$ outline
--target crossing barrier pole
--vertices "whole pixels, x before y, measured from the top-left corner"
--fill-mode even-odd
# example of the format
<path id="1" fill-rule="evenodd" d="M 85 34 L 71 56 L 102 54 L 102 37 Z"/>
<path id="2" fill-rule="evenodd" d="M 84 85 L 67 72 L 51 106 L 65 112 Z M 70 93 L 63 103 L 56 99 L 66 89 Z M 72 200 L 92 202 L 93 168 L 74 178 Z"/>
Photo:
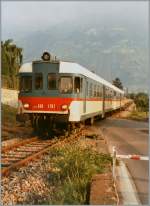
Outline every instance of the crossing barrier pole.
<path id="1" fill-rule="evenodd" d="M 114 146 L 113 147 L 113 167 L 112 172 L 114 180 L 116 177 L 115 171 L 116 167 L 116 150 Z"/>
<path id="2" fill-rule="evenodd" d="M 140 160 L 149 161 L 149 157 L 148 156 L 134 155 L 136 154 L 129 155 L 131 154 L 127 155 L 123 155 L 117 154 L 115 146 L 114 145 L 112 149 L 113 151 L 112 156 L 113 160 L 113 164 L 112 173 L 114 179 L 116 179 L 116 173 L 115 175 L 116 165 L 116 159 L 118 158 L 125 159 Z"/>

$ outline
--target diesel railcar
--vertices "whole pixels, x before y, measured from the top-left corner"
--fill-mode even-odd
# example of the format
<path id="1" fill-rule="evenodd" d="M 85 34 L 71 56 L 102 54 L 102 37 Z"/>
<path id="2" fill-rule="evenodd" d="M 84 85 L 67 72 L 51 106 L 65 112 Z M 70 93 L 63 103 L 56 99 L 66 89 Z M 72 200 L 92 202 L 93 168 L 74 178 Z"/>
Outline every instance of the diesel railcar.
<path id="1" fill-rule="evenodd" d="M 118 109 L 123 106 L 124 91 L 121 90 L 99 76 L 80 65 L 76 63 L 72 62 L 61 61 L 56 59 L 51 59 L 49 52 L 44 52 L 41 60 L 35 61 L 31 63 L 26 63 L 22 65 L 19 71 L 20 86 L 18 98 L 18 114 L 17 116 L 25 121 L 27 120 L 31 120 L 32 126 L 35 127 L 40 127 L 44 122 L 51 125 L 58 122 L 80 122 L 88 119 L 92 122 L 95 116 L 99 116 L 104 117 L 107 112 L 113 111 Z"/>

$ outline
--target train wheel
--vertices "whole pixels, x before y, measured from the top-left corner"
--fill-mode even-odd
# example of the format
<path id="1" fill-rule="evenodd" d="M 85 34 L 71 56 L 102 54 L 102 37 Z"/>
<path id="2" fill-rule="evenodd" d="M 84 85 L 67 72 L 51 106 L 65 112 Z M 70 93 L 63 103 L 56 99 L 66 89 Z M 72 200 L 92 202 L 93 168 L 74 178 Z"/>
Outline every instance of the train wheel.
<path id="1" fill-rule="evenodd" d="M 68 123 L 67 126 L 67 130 L 70 134 L 71 130 L 71 123 Z"/>
<path id="2" fill-rule="evenodd" d="M 93 125 L 94 123 L 94 117 L 91 117 L 90 120 L 90 125 Z"/>
<path id="3" fill-rule="evenodd" d="M 36 131 L 36 117 L 33 117 L 33 121 L 31 122 L 33 122 L 33 126 L 32 126 L 34 130 L 35 133 Z"/>
<path id="4" fill-rule="evenodd" d="M 37 133 L 39 130 L 39 117 L 36 117 L 35 128 Z"/>
<path id="5" fill-rule="evenodd" d="M 39 117 L 35 117 L 34 122 L 34 132 L 38 133 L 39 131 Z"/>
<path id="6" fill-rule="evenodd" d="M 44 130 L 44 118 L 42 116 L 38 118 L 38 126 L 37 124 L 38 128 L 38 132 L 39 134 L 43 134 Z"/>

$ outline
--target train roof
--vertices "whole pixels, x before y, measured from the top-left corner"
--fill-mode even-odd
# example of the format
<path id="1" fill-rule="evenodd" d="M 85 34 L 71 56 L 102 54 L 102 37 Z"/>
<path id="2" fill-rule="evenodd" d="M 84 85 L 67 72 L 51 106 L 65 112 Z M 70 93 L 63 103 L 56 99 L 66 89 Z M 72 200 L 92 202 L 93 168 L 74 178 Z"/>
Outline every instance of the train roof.
<path id="1" fill-rule="evenodd" d="M 124 94 L 124 91 L 111 84 L 111 83 L 105 80 L 96 74 L 92 72 L 80 65 L 76 63 L 72 62 L 59 61 L 59 72 L 62 73 L 70 73 L 75 74 L 75 73 L 84 75 L 85 76 L 92 79 L 105 85 L 119 93 Z M 31 63 L 26 63 L 21 66 L 19 72 L 20 73 L 29 73 L 31 72 L 32 74 L 32 63 L 30 62 Z"/>
<path id="2" fill-rule="evenodd" d="M 29 63 L 22 64 L 22 65 L 19 70 L 19 73 L 32 73 L 32 63 L 31 62 Z"/>
<path id="3" fill-rule="evenodd" d="M 76 63 L 70 62 L 66 62 L 60 61 L 60 65 L 59 72 L 62 73 L 76 73 L 81 74 L 96 81 L 101 83 L 118 92 L 123 94 L 124 92 L 125 91 L 121 90 L 113 85 L 109 82 L 105 80 L 96 74 L 92 72 L 80 65 Z"/>

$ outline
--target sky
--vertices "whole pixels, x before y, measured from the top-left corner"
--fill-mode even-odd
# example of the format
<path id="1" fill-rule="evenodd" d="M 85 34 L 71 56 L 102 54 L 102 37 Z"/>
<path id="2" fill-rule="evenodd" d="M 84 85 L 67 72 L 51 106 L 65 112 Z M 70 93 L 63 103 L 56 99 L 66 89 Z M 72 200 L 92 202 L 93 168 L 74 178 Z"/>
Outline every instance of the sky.
<path id="1" fill-rule="evenodd" d="M 102 2 L 104 1 L 96 2 L 98 1 L 92 2 L 77 2 L 79 1 L 73 2 L 64 2 L 66 1 L 60 2 L 55 2 L 51 1 L 47 2 L 31 1 L 25 1 L 21 2 L 17 1 L 2 1 L 2 15 L 1 13 L 2 21 L 2 37 L 7 38 L 12 31 L 16 32 L 28 30 L 31 31 L 43 29 L 56 24 L 63 23 L 76 20 L 85 19 L 90 20 L 91 17 L 97 19 L 97 18 L 102 19 L 105 15 L 106 20 L 112 16 L 116 16 L 116 17 L 124 19 L 128 19 L 128 21 L 134 21 L 139 24 L 143 24 L 143 22 L 148 25 L 148 1 L 146 2 L 140 1 L 142 2 L 135 1 L 131 2 L 127 1 L 113 2 L 112 1 L 108 2 Z"/>

